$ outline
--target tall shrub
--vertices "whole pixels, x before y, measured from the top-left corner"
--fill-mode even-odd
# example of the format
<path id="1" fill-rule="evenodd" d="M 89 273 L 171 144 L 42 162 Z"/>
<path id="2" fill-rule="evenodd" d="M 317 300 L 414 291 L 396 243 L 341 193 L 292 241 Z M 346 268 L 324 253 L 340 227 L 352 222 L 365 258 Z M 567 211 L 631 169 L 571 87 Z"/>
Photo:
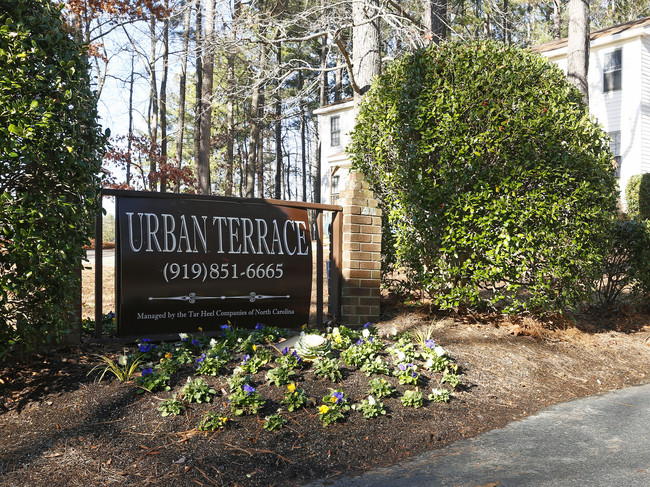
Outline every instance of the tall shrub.
<path id="1" fill-rule="evenodd" d="M 627 185 L 625 194 L 627 206 L 627 214 L 632 218 L 646 220 L 650 220 L 650 173 L 646 173 L 639 175 L 635 175 L 630 178 Z"/>
<path id="2" fill-rule="evenodd" d="M 73 297 L 78 289 L 77 270 L 83 254 L 82 247 L 90 233 L 92 216 L 97 205 L 98 176 L 104 138 L 97 123 L 96 100 L 91 90 L 84 50 L 64 28 L 59 9 L 49 0 L 6 0 L 0 12 L 0 359 L 13 345 L 26 352 L 68 331 Z"/>
<path id="3" fill-rule="evenodd" d="M 604 254 L 603 245 L 598 244 L 605 236 L 616 209 L 616 189 L 606 135 L 590 117 L 578 91 L 567 82 L 563 73 L 554 64 L 528 51 L 491 42 L 451 43 L 432 45 L 392 64 L 366 95 L 362 103 L 349 150 L 356 169 L 364 172 L 382 201 L 387 221 L 386 230 L 394 243 L 395 264 L 408 272 L 410 286 L 425 289 L 440 307 L 491 307 L 509 311 L 528 310 L 540 312 L 560 309 L 575 304 L 587 295 Z"/>

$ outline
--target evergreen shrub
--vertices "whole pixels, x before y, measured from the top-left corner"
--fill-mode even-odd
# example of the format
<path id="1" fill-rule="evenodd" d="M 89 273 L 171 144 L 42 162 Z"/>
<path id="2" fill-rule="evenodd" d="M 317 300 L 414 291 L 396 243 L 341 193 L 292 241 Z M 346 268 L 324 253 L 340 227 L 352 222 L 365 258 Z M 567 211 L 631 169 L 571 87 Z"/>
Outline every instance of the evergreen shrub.
<path id="1" fill-rule="evenodd" d="M 387 267 L 406 271 L 410 288 L 426 290 L 440 308 L 466 307 L 541 312 L 561 310 L 585 300 L 600 272 L 609 230 L 616 211 L 616 185 L 606 133 L 590 117 L 580 95 L 557 66 L 531 51 L 492 42 L 450 42 L 437 46 L 433 44 L 393 63 L 363 98 L 349 149 L 355 170 L 364 172 L 382 203 L 385 217 L 384 238 L 391 245 L 384 248 Z"/>
<path id="2" fill-rule="evenodd" d="M 91 90 L 85 48 L 74 40 L 64 26 L 59 7 L 49 0 L 7 0 L 0 10 L 0 359 L 14 347 L 23 352 L 30 352 L 45 343 L 53 342 L 69 331 L 74 298 L 80 287 L 78 272 L 84 254 L 82 247 L 88 240 L 97 203 L 100 163 L 105 139 L 97 123 L 96 98 Z"/>

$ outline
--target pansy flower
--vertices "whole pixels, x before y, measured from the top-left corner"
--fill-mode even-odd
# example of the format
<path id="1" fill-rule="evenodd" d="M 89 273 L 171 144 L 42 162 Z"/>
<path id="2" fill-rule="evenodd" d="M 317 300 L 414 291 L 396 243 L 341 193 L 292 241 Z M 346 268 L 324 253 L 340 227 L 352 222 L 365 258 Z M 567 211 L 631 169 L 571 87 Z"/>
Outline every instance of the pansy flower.
<path id="1" fill-rule="evenodd" d="M 243 389 L 245 393 L 246 391 L 247 396 L 249 396 L 253 393 L 255 393 L 256 389 L 248 384 L 244 384 Z"/>

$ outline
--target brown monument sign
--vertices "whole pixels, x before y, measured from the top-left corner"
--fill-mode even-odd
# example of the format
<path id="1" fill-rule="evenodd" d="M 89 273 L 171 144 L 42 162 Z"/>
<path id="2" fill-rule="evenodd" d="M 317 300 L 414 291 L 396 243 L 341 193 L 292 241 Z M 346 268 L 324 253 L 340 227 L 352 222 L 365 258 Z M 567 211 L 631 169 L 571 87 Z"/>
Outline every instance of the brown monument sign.
<path id="1" fill-rule="evenodd" d="M 156 197 L 156 193 L 125 193 L 116 197 L 117 241 L 118 335 L 123 336 L 137 336 L 196 331 L 200 327 L 205 331 L 219 330 L 225 324 L 250 327 L 260 323 L 285 327 L 298 327 L 308 322 L 311 294 L 312 253 L 307 210 L 268 204 L 261 200 L 215 199 L 196 197 Z"/>

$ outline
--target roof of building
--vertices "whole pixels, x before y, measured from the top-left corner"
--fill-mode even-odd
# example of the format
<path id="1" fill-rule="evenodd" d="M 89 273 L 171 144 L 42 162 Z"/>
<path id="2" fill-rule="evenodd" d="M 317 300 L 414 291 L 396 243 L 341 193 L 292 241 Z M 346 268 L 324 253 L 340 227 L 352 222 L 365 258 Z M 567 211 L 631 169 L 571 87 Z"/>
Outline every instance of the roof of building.
<path id="1" fill-rule="evenodd" d="M 590 33 L 590 40 L 593 41 L 597 39 L 618 34 L 637 28 L 644 27 L 650 25 L 650 17 L 639 19 L 610 27 L 594 31 Z M 530 48 L 534 52 L 547 52 L 566 47 L 568 43 L 567 38 L 559 40 L 553 41 Z"/>

